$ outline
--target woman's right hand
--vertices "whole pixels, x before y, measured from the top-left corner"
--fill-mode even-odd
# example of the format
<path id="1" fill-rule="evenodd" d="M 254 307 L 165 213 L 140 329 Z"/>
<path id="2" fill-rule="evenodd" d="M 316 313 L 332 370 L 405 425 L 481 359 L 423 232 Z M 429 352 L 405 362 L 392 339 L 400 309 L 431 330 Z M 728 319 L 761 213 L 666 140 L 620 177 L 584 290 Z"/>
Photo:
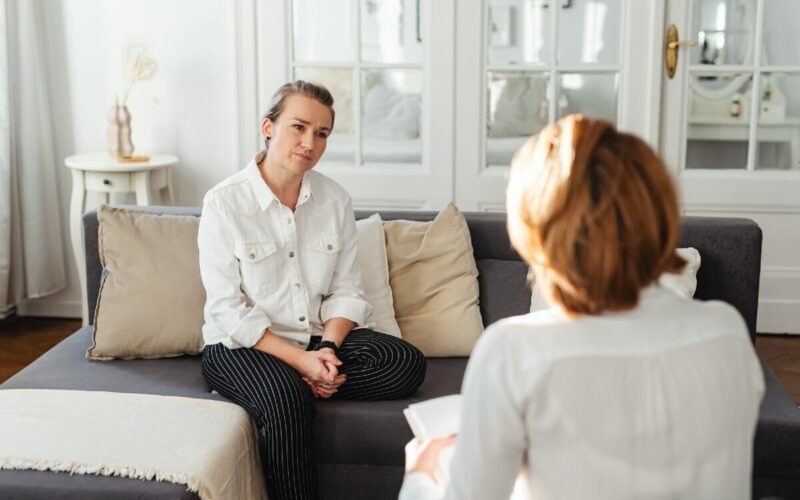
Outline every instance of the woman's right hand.
<path id="1" fill-rule="evenodd" d="M 319 351 L 305 351 L 300 354 L 296 360 L 294 368 L 299 372 L 301 376 L 314 382 L 330 384 L 334 382 L 336 378 L 336 370 L 330 370 L 325 363 L 329 363 L 336 367 L 340 366 L 343 363 L 329 350 L 321 350 Z"/>

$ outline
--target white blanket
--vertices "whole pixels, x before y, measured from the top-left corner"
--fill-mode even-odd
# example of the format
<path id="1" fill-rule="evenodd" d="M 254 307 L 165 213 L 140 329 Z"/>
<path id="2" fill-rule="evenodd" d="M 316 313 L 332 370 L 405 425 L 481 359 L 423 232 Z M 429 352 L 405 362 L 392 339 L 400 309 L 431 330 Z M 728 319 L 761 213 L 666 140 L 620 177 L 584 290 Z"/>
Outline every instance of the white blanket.
<path id="1" fill-rule="evenodd" d="M 86 391 L 40 390 L 10 390 L 0 390 L 0 469 L 27 469 L 61 471 L 164 481 L 185 485 L 203 499 L 265 499 L 266 495 L 260 465 L 256 432 L 252 421 L 244 410 L 232 403 L 178 397 Z"/>

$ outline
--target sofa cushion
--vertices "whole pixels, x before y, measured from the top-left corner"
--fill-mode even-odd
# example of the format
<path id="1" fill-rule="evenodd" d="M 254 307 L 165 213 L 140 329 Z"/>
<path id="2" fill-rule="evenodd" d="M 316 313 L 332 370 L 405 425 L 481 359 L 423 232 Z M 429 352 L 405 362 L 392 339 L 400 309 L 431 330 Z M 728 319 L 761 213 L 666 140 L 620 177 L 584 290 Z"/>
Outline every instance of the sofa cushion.
<path id="1" fill-rule="evenodd" d="M 766 389 L 762 403 L 754 441 L 754 475 L 759 476 L 777 478 L 800 478 L 800 427 L 797 422 L 800 417 L 800 410 L 785 390 L 771 369 L 762 360 L 762 368 L 764 372 Z"/>
<path id="2" fill-rule="evenodd" d="M 476 262 L 479 271 L 480 303 L 480 308 L 484 326 L 487 326 L 501 319 L 512 316 L 527 314 L 530 308 L 530 286 L 527 279 L 528 265 L 518 260 L 481 259 Z"/>
<path id="3" fill-rule="evenodd" d="M 412 436 L 401 411 L 411 403 L 458 392 L 468 358 L 428 359 L 425 382 L 411 398 L 391 401 L 366 402 L 362 401 L 318 400 L 314 425 L 315 445 L 318 461 L 332 463 L 399 465 L 404 463 L 403 448 Z M 215 393 L 211 393 L 202 376 L 200 355 L 157 359 L 114 360 L 103 363 L 89 362 L 82 355 L 91 342 L 91 327 L 85 327 L 69 337 L 3 384 L 0 389 L 45 389 L 88 390 L 165 395 L 220 400 L 226 399 Z"/>
<path id="4" fill-rule="evenodd" d="M 368 325 L 375 330 L 397 337 L 401 336 L 399 327 L 395 318 L 392 291 L 389 282 L 389 274 L 385 239 L 382 222 L 379 214 L 374 214 L 367 218 L 356 221 L 358 244 L 358 260 L 361 273 L 365 297 L 372 307 L 373 311 L 368 320 Z"/>
<path id="5" fill-rule="evenodd" d="M 479 306 L 478 274 L 466 220 L 453 204 L 449 204 L 432 222 L 397 220 L 384 223 L 390 277 L 396 316 L 403 339 L 417 347 L 428 357 L 468 355 L 483 330 Z"/>
<path id="6" fill-rule="evenodd" d="M 201 332 L 203 321 L 202 311 L 205 300 L 205 293 L 199 272 L 197 238 L 199 219 L 189 216 L 156 214 L 101 205 L 99 212 L 99 250 L 101 262 L 106 271 L 102 282 L 95 316 L 94 343 L 87 352 L 87 357 L 97 360 L 170 357 L 201 352 L 204 344 Z"/>

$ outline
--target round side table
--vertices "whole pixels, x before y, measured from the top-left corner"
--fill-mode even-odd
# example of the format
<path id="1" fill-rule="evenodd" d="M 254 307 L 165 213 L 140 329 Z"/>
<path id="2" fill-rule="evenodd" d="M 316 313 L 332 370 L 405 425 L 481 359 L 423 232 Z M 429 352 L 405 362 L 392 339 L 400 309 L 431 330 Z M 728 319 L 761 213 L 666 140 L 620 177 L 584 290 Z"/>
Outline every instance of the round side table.
<path id="1" fill-rule="evenodd" d="M 170 168 L 178 162 L 178 157 L 171 155 L 152 155 L 148 161 L 136 162 L 121 162 L 105 153 L 93 153 L 70 156 L 64 160 L 66 167 L 71 169 L 73 182 L 70 209 L 70 229 L 73 251 L 77 265 L 81 288 L 83 325 L 88 324 L 88 311 L 83 236 L 82 216 L 86 209 L 86 193 L 90 191 L 99 193 L 101 202 L 108 203 L 110 193 L 135 192 L 137 205 L 148 205 L 152 203 L 151 193 L 158 192 L 160 205 L 172 205 L 173 199 L 171 187 Z"/>

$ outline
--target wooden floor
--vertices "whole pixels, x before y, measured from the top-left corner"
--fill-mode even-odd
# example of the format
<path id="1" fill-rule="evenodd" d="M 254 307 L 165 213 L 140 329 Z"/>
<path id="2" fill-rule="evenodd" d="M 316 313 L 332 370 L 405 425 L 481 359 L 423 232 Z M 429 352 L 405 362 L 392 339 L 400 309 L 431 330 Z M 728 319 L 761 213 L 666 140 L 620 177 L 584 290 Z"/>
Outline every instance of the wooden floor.
<path id="1" fill-rule="evenodd" d="M 16 317 L 0 323 L 0 383 L 5 381 L 80 327 L 80 320 L 73 319 L 25 318 Z M 756 342 L 756 348 L 760 356 L 769 364 L 794 400 L 800 405 L 800 336 L 759 335 Z"/>
<path id="2" fill-rule="evenodd" d="M 61 319 L 22 317 L 13 316 L 9 319 L 0 322 L 0 383 L 5 381 L 76 330 L 80 328 L 82 321 L 75 319 Z"/>

